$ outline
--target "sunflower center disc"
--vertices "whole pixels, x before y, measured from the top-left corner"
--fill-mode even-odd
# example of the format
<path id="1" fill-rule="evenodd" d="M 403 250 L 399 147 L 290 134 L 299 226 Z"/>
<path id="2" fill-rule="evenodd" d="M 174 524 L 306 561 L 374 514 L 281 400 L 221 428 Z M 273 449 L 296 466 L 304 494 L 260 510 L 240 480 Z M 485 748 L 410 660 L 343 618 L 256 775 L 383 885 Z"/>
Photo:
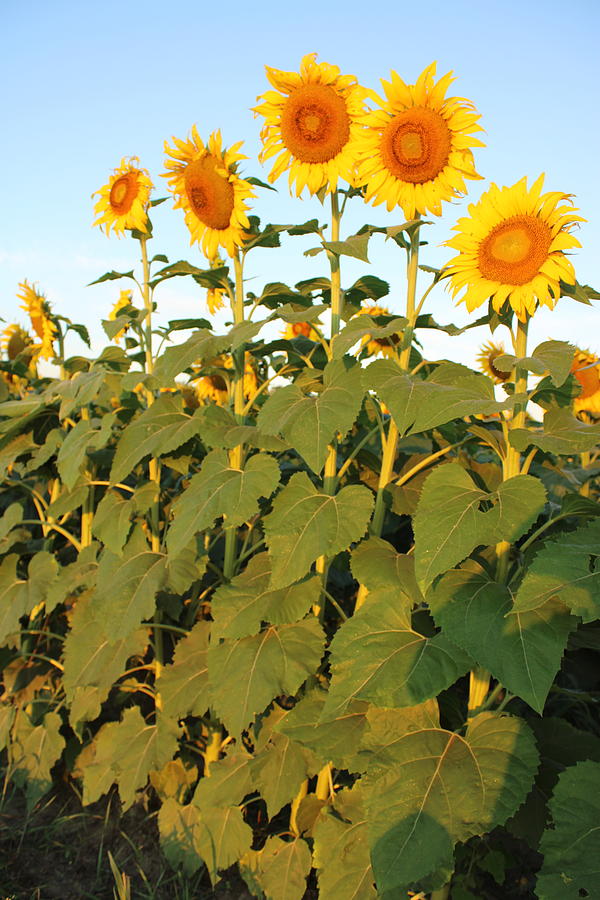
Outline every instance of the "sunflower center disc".
<path id="1" fill-rule="evenodd" d="M 109 200 L 110 205 L 115 213 L 122 215 L 128 212 L 135 198 L 137 190 L 137 179 L 134 173 L 130 172 L 118 178 L 113 184 L 110 191 Z"/>
<path id="2" fill-rule="evenodd" d="M 538 273 L 543 262 L 547 259 L 552 237 L 550 230 L 546 224 L 533 215 L 519 215 L 506 220 L 495 226 L 482 242 L 479 249 L 479 267 L 483 276 L 491 280 L 510 285 L 522 285 L 532 280 Z"/>
<path id="3" fill-rule="evenodd" d="M 446 121 L 440 113 L 432 109 L 417 107 L 399 112 L 388 124 L 382 136 L 381 151 L 384 163 L 389 172 L 403 181 L 414 183 L 424 183 L 435 179 L 447 164 L 451 146 L 451 134 Z"/>
<path id="4" fill-rule="evenodd" d="M 350 133 L 350 122 L 344 98 L 328 85 L 318 84 L 301 85 L 291 93 L 286 102 L 281 115 L 281 134 L 284 145 L 299 161 L 309 163 L 325 162 L 332 159 L 341 151 L 348 141 Z"/>
<path id="5" fill-rule="evenodd" d="M 201 159 L 193 161 L 188 165 L 185 175 L 185 190 L 189 204 L 193 212 L 202 223 L 208 227 L 219 230 L 227 229 L 231 223 L 231 217 L 234 207 L 234 188 L 225 177 L 218 173 L 215 160 L 211 156 L 206 156 Z"/>

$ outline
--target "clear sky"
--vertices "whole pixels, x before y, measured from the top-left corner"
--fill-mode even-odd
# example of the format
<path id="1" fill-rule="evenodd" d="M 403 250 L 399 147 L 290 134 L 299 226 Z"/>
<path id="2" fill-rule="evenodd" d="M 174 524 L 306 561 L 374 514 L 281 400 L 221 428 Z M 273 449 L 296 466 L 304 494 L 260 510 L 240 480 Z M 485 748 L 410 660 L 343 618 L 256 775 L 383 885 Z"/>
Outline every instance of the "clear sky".
<path id="1" fill-rule="evenodd" d="M 127 4 L 117 0 L 0 0 L 2 111 L 0 230 L 0 316 L 26 324 L 15 297 L 18 282 L 27 277 L 45 291 L 55 310 L 89 326 L 98 350 L 105 338 L 98 325 L 118 297 L 119 283 L 85 287 L 108 269 L 130 269 L 138 257 L 137 243 L 106 236 L 92 226 L 92 193 L 104 184 L 123 156 L 137 155 L 158 186 L 154 196 L 164 196 L 163 141 L 174 135 L 184 138 L 194 122 L 203 136 L 220 127 L 227 145 L 243 138 L 248 159 L 243 172 L 267 179 L 258 161 L 260 122 L 249 109 L 267 86 L 263 65 L 296 71 L 303 54 L 314 51 L 373 89 L 394 69 L 412 84 L 426 65 L 437 59 L 439 76 L 452 69 L 458 78 L 450 92 L 473 100 L 482 116 L 487 148 L 476 152 L 476 168 L 487 180 L 473 183 L 466 200 L 445 206 L 445 216 L 429 227 L 421 262 L 440 266 L 452 253 L 441 246 L 457 219 L 492 181 L 502 185 L 546 172 L 546 189 L 573 193 L 587 222 L 578 232 L 583 248 L 573 256 L 579 281 L 600 288 L 599 62 L 600 4 L 595 0 L 510 0 L 476 3 L 472 0 L 358 3 L 322 0 L 207 3 L 197 0 Z M 294 281 L 328 272 L 324 255 L 306 259 L 302 251 L 315 244 L 311 237 L 285 239 L 285 250 L 256 250 L 248 264 L 249 287 L 256 292 L 268 281 Z M 562 299 L 554 313 L 542 309 L 534 318 L 532 345 L 549 337 L 569 339 L 600 354 L 599 304 L 591 308 Z M 375 238 L 370 265 L 343 260 L 342 282 L 347 286 L 359 275 L 370 272 L 392 282 L 391 310 L 403 311 L 403 255 Z M 198 247 L 191 247 L 182 214 L 167 202 L 155 210 L 153 252 L 203 265 Z M 278 182 L 279 193 L 261 191 L 253 211 L 265 221 L 298 223 L 315 216 L 326 223 L 328 215 L 315 198 L 291 200 L 285 177 Z M 205 315 L 204 291 L 185 279 L 168 281 L 156 295 L 162 319 Z M 478 345 L 488 338 L 486 329 L 477 329 L 455 342 L 443 336 L 425 344 L 429 356 L 448 356 L 472 365 Z M 346 236 L 364 223 L 399 225 L 404 216 L 356 202 L 341 225 Z M 432 294 L 428 309 L 442 322 L 466 323 L 469 317 L 441 287 Z M 75 336 L 68 349 L 73 353 L 85 350 Z"/>

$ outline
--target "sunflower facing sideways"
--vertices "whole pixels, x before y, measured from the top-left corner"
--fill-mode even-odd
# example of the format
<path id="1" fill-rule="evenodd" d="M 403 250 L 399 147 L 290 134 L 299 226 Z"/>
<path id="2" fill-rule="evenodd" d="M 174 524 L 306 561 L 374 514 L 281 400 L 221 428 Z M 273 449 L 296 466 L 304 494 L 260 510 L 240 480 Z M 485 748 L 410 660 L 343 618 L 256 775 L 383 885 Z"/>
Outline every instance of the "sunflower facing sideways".
<path id="1" fill-rule="evenodd" d="M 342 75 L 338 67 L 328 63 L 316 63 L 316 52 L 303 56 L 299 73 L 265 67 L 267 77 L 274 89 L 267 91 L 256 99 L 264 101 L 252 110 L 266 119 L 261 132 L 263 148 L 259 156 L 261 163 L 278 156 L 268 177 L 271 184 L 288 169 L 290 190 L 295 181 L 296 196 L 300 196 L 306 185 L 312 195 L 325 185 L 330 192 L 335 191 L 339 177 L 354 185 L 357 142 L 361 129 L 361 119 L 366 92 L 352 75 Z"/>
<path id="2" fill-rule="evenodd" d="M 121 290 L 119 298 L 114 305 L 109 315 L 109 321 L 114 321 L 118 318 L 120 311 L 133 303 L 133 294 L 131 290 Z M 115 334 L 113 339 L 118 343 L 123 336 L 127 333 L 129 325 L 125 323 L 124 327 Z"/>
<path id="3" fill-rule="evenodd" d="M 205 146 L 194 124 L 189 140 L 181 140 L 173 137 L 174 147 L 165 142 L 166 167 L 169 171 L 161 175 L 168 180 L 170 189 L 176 200 L 174 207 L 183 209 L 186 223 L 191 235 L 190 243 L 198 242 L 207 258 L 213 260 L 216 256 L 221 245 L 232 258 L 238 246 L 243 244 L 245 231 L 249 226 L 246 201 L 255 196 L 251 184 L 237 175 L 237 163 L 246 157 L 238 151 L 243 142 L 238 142 L 228 149 L 223 149 L 220 131 L 212 132 Z"/>
<path id="4" fill-rule="evenodd" d="M 400 342 L 401 338 L 400 334 L 395 333 L 385 337 L 375 337 L 369 334 L 364 336 L 361 341 L 361 350 L 366 347 L 367 355 L 381 355 L 393 358 L 397 357 L 397 347 Z M 370 307 L 364 307 L 356 315 L 368 315 L 373 317 L 382 316 L 391 316 L 390 312 L 386 307 L 374 305 Z"/>
<path id="5" fill-rule="evenodd" d="M 35 356 L 44 359 L 51 359 L 55 356 L 53 342 L 58 333 L 57 327 L 51 318 L 51 308 L 44 295 L 25 280 L 18 285 L 20 292 L 16 296 L 23 301 L 21 308 L 29 314 L 32 327 L 40 342 L 33 345 Z"/>
<path id="6" fill-rule="evenodd" d="M 573 407 L 575 414 L 583 420 L 600 418 L 600 361 L 598 357 L 588 351 L 576 349 L 571 369 L 573 375 L 581 387 L 581 393 L 574 400 Z"/>
<path id="7" fill-rule="evenodd" d="M 213 371 L 209 374 L 192 377 L 187 387 L 194 388 L 198 399 L 203 402 L 212 401 L 222 407 L 229 402 L 232 383 L 229 374 L 233 368 L 233 361 L 231 356 L 223 354 L 198 367 L 199 371 L 207 368 Z M 244 394 L 246 401 L 255 394 L 258 382 L 256 372 L 251 360 L 250 354 L 246 353 L 244 377 Z"/>
<path id="8" fill-rule="evenodd" d="M 466 192 L 465 179 L 481 179 L 475 169 L 471 147 L 485 146 L 473 134 L 482 130 L 478 123 L 479 117 L 470 101 L 456 97 L 445 97 L 445 93 L 454 79 L 451 71 L 435 82 L 436 63 L 432 63 L 420 75 L 415 85 L 408 85 L 393 71 L 390 82 L 381 80 L 386 100 L 373 93 L 381 108 L 366 113 L 362 120 L 365 127 L 360 140 L 358 170 L 358 181 L 366 186 L 366 200 L 376 205 L 385 202 L 389 212 L 399 205 L 409 221 L 417 214 L 442 214 L 442 201 L 448 201 Z"/>
<path id="9" fill-rule="evenodd" d="M 509 381 L 511 377 L 511 372 L 500 369 L 496 364 L 496 360 L 506 354 L 503 344 L 497 344 L 491 341 L 481 346 L 477 360 L 480 370 L 493 379 L 495 383 L 500 384 Z"/>
<path id="10" fill-rule="evenodd" d="M 109 235 L 111 227 L 118 236 L 123 236 L 125 229 L 134 229 L 143 233 L 147 233 L 147 211 L 150 195 L 153 185 L 146 170 L 139 167 L 139 160 L 136 156 L 122 159 L 120 166 L 116 168 L 106 184 L 91 196 L 99 195 L 99 199 L 93 209 L 98 218 L 93 222 Z"/>
<path id="11" fill-rule="evenodd" d="M 303 337 L 315 341 L 319 341 L 319 336 L 313 328 L 310 322 L 295 322 L 293 323 L 288 323 L 284 329 L 283 336 L 285 339 L 292 340 L 297 337 Z"/>
<path id="12" fill-rule="evenodd" d="M 8 360 L 13 361 L 29 347 L 33 344 L 32 339 L 28 332 L 17 323 L 11 323 L 2 332 L 0 339 L 0 347 L 6 354 Z"/>
<path id="13" fill-rule="evenodd" d="M 561 293 L 560 282 L 575 284 L 574 268 L 564 251 L 579 247 L 580 243 L 570 232 L 577 222 L 584 221 L 570 202 L 570 195 L 557 192 L 542 193 L 543 175 L 528 190 L 526 177 L 511 187 L 498 188 L 494 183 L 481 197 L 478 203 L 469 205 L 469 217 L 459 219 L 454 229 L 458 233 L 445 244 L 458 251 L 458 255 L 451 259 L 445 268 L 453 295 L 465 291 L 459 302 L 465 302 L 470 313 L 491 297 L 493 308 L 498 312 L 507 301 L 523 323 L 534 313 L 538 302 L 553 309 Z"/>

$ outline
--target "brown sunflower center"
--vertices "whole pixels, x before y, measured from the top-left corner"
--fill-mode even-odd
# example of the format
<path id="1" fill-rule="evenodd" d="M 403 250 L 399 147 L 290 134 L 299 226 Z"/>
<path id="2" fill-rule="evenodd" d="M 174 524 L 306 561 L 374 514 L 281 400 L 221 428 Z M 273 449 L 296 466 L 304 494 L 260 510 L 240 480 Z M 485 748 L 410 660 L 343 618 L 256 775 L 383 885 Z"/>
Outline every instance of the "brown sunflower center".
<path id="1" fill-rule="evenodd" d="M 478 254 L 479 270 L 484 277 L 507 285 L 522 285 L 528 283 L 536 276 L 547 257 L 552 238 L 551 230 L 548 225 L 535 216 L 523 214 L 507 219 L 495 226 L 480 244 Z"/>
<path id="2" fill-rule="evenodd" d="M 231 218 L 234 208 L 234 188 L 227 178 L 217 171 L 217 162 L 208 155 L 191 162 L 187 167 L 185 174 L 185 189 L 188 201 L 193 212 L 202 223 L 211 229 L 222 230 L 227 229 L 231 223 Z"/>
<path id="3" fill-rule="evenodd" d="M 310 323 L 306 322 L 298 322 L 292 324 L 292 333 L 295 337 L 301 335 L 306 337 L 310 337 L 311 329 Z"/>
<path id="4" fill-rule="evenodd" d="M 210 383 L 213 388 L 218 391 L 226 392 L 228 388 L 227 382 L 224 377 L 218 374 L 214 374 L 209 376 L 206 376 Z"/>
<path id="5" fill-rule="evenodd" d="M 118 215 L 123 215 L 129 212 L 138 192 L 138 185 L 137 174 L 131 170 L 115 180 L 111 187 L 109 198 L 109 202 L 113 212 Z"/>
<path id="6" fill-rule="evenodd" d="M 421 184 L 435 179 L 447 164 L 451 147 L 451 133 L 446 121 L 440 113 L 432 109 L 420 107 L 405 110 L 394 116 L 385 129 L 382 136 L 381 151 L 384 164 L 388 171 L 403 181 L 417 184 Z"/>
<path id="7" fill-rule="evenodd" d="M 281 134 L 284 145 L 299 161 L 307 163 L 319 163 L 331 160 L 342 150 L 348 141 L 350 133 L 350 120 L 344 99 L 331 86 L 320 84 L 305 84 L 292 91 L 286 102 L 281 115 Z"/>

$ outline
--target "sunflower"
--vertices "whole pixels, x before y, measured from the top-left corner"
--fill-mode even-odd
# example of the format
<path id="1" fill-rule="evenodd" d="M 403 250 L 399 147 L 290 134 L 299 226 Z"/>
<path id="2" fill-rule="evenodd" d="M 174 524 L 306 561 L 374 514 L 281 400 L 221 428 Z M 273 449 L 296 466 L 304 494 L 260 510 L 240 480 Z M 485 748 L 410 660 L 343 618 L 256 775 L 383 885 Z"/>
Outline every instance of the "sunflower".
<path id="1" fill-rule="evenodd" d="M 233 369 L 233 359 L 230 355 L 221 354 L 200 367 L 195 367 L 198 371 L 209 367 L 214 370 L 212 374 L 192 378 L 190 384 L 195 388 L 198 399 L 205 401 L 213 401 L 220 406 L 226 405 L 229 400 L 232 383 L 228 373 Z M 257 379 L 256 372 L 249 353 L 246 352 L 244 378 L 244 394 L 246 401 L 255 394 L 257 387 Z"/>
<path id="2" fill-rule="evenodd" d="M 396 358 L 396 349 L 400 341 L 400 334 L 395 333 L 385 337 L 374 337 L 369 334 L 365 335 L 361 341 L 361 350 L 366 347 L 367 351 L 367 355 L 381 355 Z M 370 307 L 363 307 L 356 315 L 383 316 L 390 316 L 390 312 L 386 307 L 374 305 Z"/>
<path id="3" fill-rule="evenodd" d="M 138 167 L 139 161 L 138 157 L 122 158 L 121 164 L 109 178 L 109 182 L 91 196 L 99 195 L 99 199 L 93 210 L 98 217 L 93 224 L 105 229 L 108 236 L 111 228 L 120 237 L 126 229 L 135 229 L 143 233 L 147 233 L 147 210 L 150 192 L 153 187 L 148 171 Z"/>
<path id="4" fill-rule="evenodd" d="M 480 179 L 474 167 L 472 147 L 485 146 L 472 134 L 483 130 L 477 123 L 479 117 L 470 101 L 456 97 L 445 97 L 446 91 L 454 79 L 451 71 L 435 82 L 436 63 L 432 63 L 420 75 L 415 85 L 408 85 L 392 70 L 390 82 L 381 80 L 386 100 L 373 93 L 381 108 L 366 113 L 362 120 L 365 127 L 360 138 L 358 169 L 358 182 L 366 185 L 366 199 L 376 205 L 385 202 L 389 212 L 398 205 L 410 221 L 417 213 L 442 215 L 442 201 L 451 200 L 466 192 L 465 179 Z"/>
<path id="5" fill-rule="evenodd" d="M 7 356 L 8 360 L 13 361 L 29 347 L 33 344 L 32 339 L 28 332 L 16 323 L 11 323 L 3 330 L 0 341 L 0 345 Z"/>
<path id="6" fill-rule="evenodd" d="M 263 148 L 258 158 L 263 162 L 278 155 L 268 178 L 272 182 L 289 169 L 289 187 L 296 183 L 296 196 L 300 195 L 306 185 L 312 195 L 325 185 L 330 193 L 336 189 L 339 177 L 354 185 L 357 143 L 361 130 L 361 120 L 366 92 L 353 75 L 341 75 L 338 67 L 328 63 L 317 64 L 315 52 L 302 57 L 299 74 L 265 67 L 268 80 L 275 89 L 267 91 L 256 99 L 264 101 L 252 111 L 263 116 L 265 120 L 261 133 Z"/>
<path id="7" fill-rule="evenodd" d="M 17 293 L 17 297 L 23 301 L 21 308 L 29 314 L 30 319 L 33 330 L 40 339 L 40 343 L 33 345 L 35 356 L 44 359 L 53 359 L 54 355 L 53 342 L 58 332 L 55 324 L 51 318 L 51 308 L 44 295 L 37 290 L 25 280 L 19 286 L 21 293 Z"/>
<path id="8" fill-rule="evenodd" d="M 224 288 L 216 287 L 212 287 L 207 290 L 206 301 L 209 312 L 213 315 L 225 306 L 225 300 L 226 292 Z M 210 269 L 216 269 L 221 268 L 226 264 L 218 253 L 214 258 L 210 260 Z"/>
<path id="9" fill-rule="evenodd" d="M 239 142 L 228 149 L 222 149 L 221 131 L 212 132 L 205 146 L 194 125 L 189 139 L 184 141 L 173 137 L 174 148 L 165 143 L 165 151 L 168 156 L 165 165 L 169 171 L 162 175 L 169 180 L 169 188 L 176 198 L 175 207 L 184 210 L 186 223 L 191 235 L 190 243 L 198 242 L 209 259 L 216 257 L 219 246 L 223 247 L 230 256 L 234 255 L 235 249 L 243 243 L 245 231 L 249 226 L 246 200 L 255 196 L 251 184 L 237 175 L 237 163 L 246 157 L 238 151 L 243 142 Z"/>
<path id="10" fill-rule="evenodd" d="M 297 337 L 302 336 L 314 341 L 318 341 L 319 337 L 310 322 L 296 322 L 287 324 L 283 333 L 284 339 L 292 340 Z"/>
<path id="11" fill-rule="evenodd" d="M 569 232 L 582 218 L 573 214 L 577 211 L 570 203 L 570 195 L 555 192 L 541 193 L 544 178 L 542 174 L 528 190 L 526 177 L 511 187 L 498 188 L 494 183 L 477 203 L 469 205 L 470 217 L 460 218 L 454 229 L 458 234 L 445 243 L 460 252 L 445 266 L 453 296 L 466 288 L 465 295 L 460 298 L 471 312 L 491 297 L 493 308 L 498 312 L 507 300 L 522 322 L 535 312 L 537 301 L 553 309 L 561 293 L 559 281 L 575 284 L 574 267 L 563 251 L 580 246 L 579 241 Z"/>
<path id="12" fill-rule="evenodd" d="M 116 320 L 121 310 L 133 303 L 133 294 L 131 290 L 121 290 L 119 298 L 114 305 L 108 317 L 110 321 Z M 114 339 L 117 343 L 125 335 L 130 325 L 126 324 L 123 328 L 114 335 Z"/>
<path id="13" fill-rule="evenodd" d="M 580 395 L 575 398 L 573 407 L 575 413 L 581 417 L 582 412 L 593 418 L 600 418 L 600 361 L 598 357 L 588 351 L 577 349 L 575 353 L 571 369 L 572 373 L 582 388 Z"/>
<path id="14" fill-rule="evenodd" d="M 498 384 L 507 382 L 511 376 L 511 372 L 499 369 L 495 364 L 495 360 L 504 355 L 505 351 L 503 344 L 495 344 L 492 340 L 480 348 L 480 353 L 477 357 L 477 361 L 481 370 L 490 377 Z"/>

